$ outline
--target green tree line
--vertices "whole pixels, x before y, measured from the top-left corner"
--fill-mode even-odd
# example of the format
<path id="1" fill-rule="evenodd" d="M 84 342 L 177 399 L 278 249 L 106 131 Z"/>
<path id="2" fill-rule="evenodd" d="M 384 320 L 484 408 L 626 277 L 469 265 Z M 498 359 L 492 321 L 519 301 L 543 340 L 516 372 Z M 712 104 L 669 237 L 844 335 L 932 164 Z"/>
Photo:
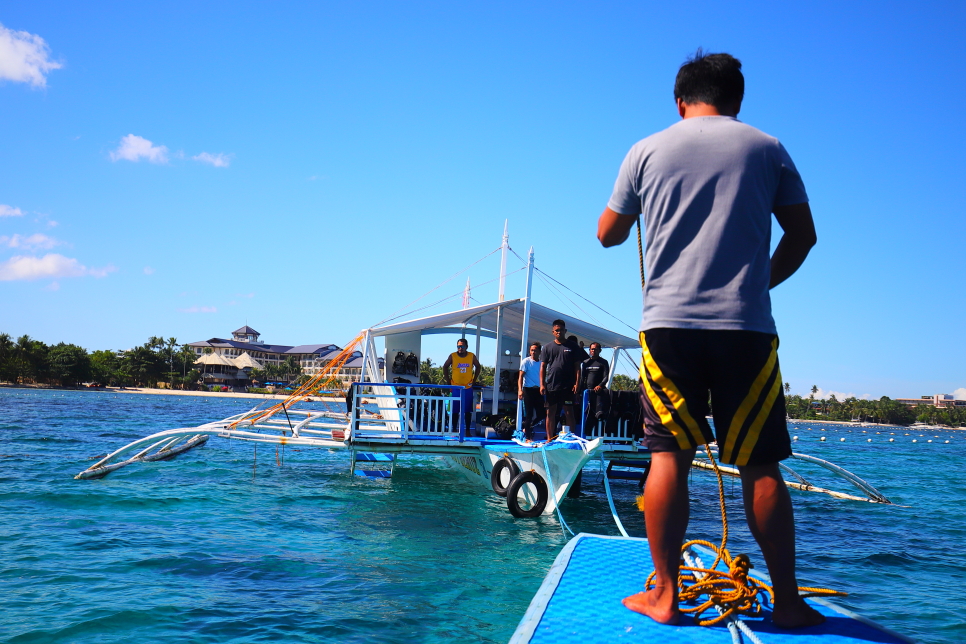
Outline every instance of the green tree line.
<path id="1" fill-rule="evenodd" d="M 200 373 L 194 368 L 195 352 L 185 345 L 180 345 L 176 339 L 153 336 L 144 344 L 121 354 L 110 350 L 89 351 L 75 344 L 60 343 L 50 346 L 25 334 L 15 341 L 7 333 L 0 333 L 0 380 L 16 384 L 43 384 L 69 387 L 85 382 L 93 382 L 113 386 L 155 386 L 164 381 L 174 388 L 188 389 L 195 388 L 200 379 Z"/>
<path id="2" fill-rule="evenodd" d="M 792 418 L 801 419 L 870 422 L 897 425 L 909 425 L 915 422 L 945 425 L 956 427 L 966 425 L 966 407 L 952 407 L 938 408 L 930 404 L 921 404 L 913 407 L 884 396 L 877 400 L 858 399 L 852 396 L 840 401 L 833 393 L 822 399 L 815 398 L 819 388 L 813 385 L 810 396 L 789 395 L 790 383 L 784 383 L 787 414 Z"/>

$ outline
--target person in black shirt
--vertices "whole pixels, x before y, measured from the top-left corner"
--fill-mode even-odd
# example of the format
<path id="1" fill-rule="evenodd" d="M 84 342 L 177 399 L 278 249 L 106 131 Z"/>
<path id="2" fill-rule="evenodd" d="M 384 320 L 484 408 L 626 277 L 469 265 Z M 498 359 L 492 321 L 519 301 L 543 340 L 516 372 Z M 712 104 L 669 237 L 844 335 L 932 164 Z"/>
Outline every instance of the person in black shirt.
<path id="1" fill-rule="evenodd" d="M 579 346 L 575 349 L 572 345 L 566 342 L 566 325 L 564 320 L 554 320 L 552 327 L 555 342 L 545 344 L 541 352 L 540 389 L 545 398 L 547 407 L 546 426 L 547 441 L 554 439 L 558 410 L 563 407 L 567 426 L 574 428 L 576 424 L 573 403 L 577 390 L 580 360 L 578 356 Z"/>
<path id="2" fill-rule="evenodd" d="M 609 378 L 609 365 L 608 361 L 600 357 L 601 345 L 598 341 L 590 344 L 590 357 L 581 364 L 581 390 L 589 390 L 588 413 L 598 420 L 606 417 L 609 407 L 609 392 L 607 385 Z"/>

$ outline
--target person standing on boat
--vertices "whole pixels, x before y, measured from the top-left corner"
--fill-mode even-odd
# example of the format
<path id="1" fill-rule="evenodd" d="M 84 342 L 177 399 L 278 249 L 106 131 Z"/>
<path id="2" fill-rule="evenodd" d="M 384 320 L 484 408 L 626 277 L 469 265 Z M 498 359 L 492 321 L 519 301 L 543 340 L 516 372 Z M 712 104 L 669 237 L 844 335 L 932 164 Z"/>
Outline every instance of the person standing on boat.
<path id="1" fill-rule="evenodd" d="M 689 519 L 688 473 L 698 445 L 717 439 L 720 462 L 738 466 L 747 520 L 763 554 L 774 584 L 773 623 L 786 629 L 819 624 L 825 619 L 799 596 L 795 571 L 795 527 L 791 500 L 778 465 L 791 454 L 777 353 L 779 343 L 768 292 L 796 272 L 817 240 L 804 184 L 788 153 L 778 140 L 738 120 L 745 87 L 740 61 L 727 54 L 705 54 L 700 50 L 679 69 L 673 91 L 681 121 L 635 144 L 623 161 L 610 201 L 598 221 L 598 238 L 605 248 L 623 243 L 639 218 L 643 218 L 647 274 L 641 335 L 641 394 L 645 415 L 645 441 L 652 453 L 652 465 L 645 490 L 645 517 L 649 545 L 656 572 L 655 588 L 623 599 L 626 606 L 661 623 L 675 623 L 679 619 L 677 584 L 680 550 Z M 769 258 L 773 213 L 784 234 Z M 716 436 L 705 419 L 710 395 Z"/>
<path id="2" fill-rule="evenodd" d="M 524 411 L 522 423 L 526 439 L 533 440 L 533 427 L 542 417 L 541 412 L 545 411 L 545 407 L 543 397 L 540 392 L 540 359 L 541 343 L 535 341 L 529 345 L 529 355 L 521 362 L 518 379 L 518 398 L 524 402 Z"/>
<path id="3" fill-rule="evenodd" d="M 464 338 L 460 338 L 457 342 L 457 351 L 450 354 L 442 366 L 444 381 L 454 386 L 469 388 L 475 386 L 482 367 L 474 353 L 468 351 L 468 341 Z M 471 423 L 472 410 L 467 408 L 464 412 L 465 425 L 469 431 Z"/>
<path id="4" fill-rule="evenodd" d="M 589 349 L 589 358 L 581 363 L 581 390 L 589 391 L 588 416 L 598 421 L 606 417 L 609 407 L 610 398 L 607 383 L 609 379 L 609 362 L 600 356 L 601 346 L 600 342 L 591 342 Z"/>
<path id="5" fill-rule="evenodd" d="M 454 386 L 471 387 L 475 385 L 482 367 L 474 353 L 468 351 L 468 341 L 464 338 L 457 340 L 457 351 L 450 354 L 442 366 L 445 381 Z"/>
<path id="6" fill-rule="evenodd" d="M 545 398 L 547 412 L 546 417 L 546 437 L 548 441 L 555 437 L 558 413 L 562 406 L 565 416 L 565 422 L 572 430 L 576 425 L 573 404 L 577 393 L 579 361 L 578 353 L 580 348 L 569 343 L 566 339 L 566 323 L 559 319 L 552 322 L 552 330 L 554 341 L 544 346 L 541 351 L 540 392 Z"/>

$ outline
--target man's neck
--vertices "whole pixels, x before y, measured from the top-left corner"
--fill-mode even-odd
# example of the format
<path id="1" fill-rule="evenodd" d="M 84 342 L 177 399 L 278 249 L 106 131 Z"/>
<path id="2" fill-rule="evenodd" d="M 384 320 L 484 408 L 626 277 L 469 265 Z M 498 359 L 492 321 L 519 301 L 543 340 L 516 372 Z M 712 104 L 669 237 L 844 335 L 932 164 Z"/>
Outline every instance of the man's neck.
<path id="1" fill-rule="evenodd" d="M 716 116 L 722 116 L 737 117 L 740 110 L 740 103 L 738 103 L 730 109 L 720 108 L 711 104 L 700 102 L 691 104 L 685 103 L 680 99 L 676 99 L 679 115 L 684 119 L 699 117 Z"/>

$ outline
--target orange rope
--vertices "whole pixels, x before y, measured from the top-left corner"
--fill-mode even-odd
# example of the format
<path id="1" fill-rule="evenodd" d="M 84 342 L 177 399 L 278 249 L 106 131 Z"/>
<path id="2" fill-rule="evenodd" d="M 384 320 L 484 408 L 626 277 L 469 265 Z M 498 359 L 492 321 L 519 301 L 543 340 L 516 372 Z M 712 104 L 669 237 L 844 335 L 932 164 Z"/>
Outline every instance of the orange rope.
<path id="1" fill-rule="evenodd" d="M 268 418 L 284 410 L 290 409 L 295 403 L 303 401 L 313 394 L 324 388 L 336 388 L 340 391 L 344 391 L 341 380 L 337 377 L 342 368 L 351 358 L 356 347 L 365 337 L 364 331 L 351 341 L 314 376 L 300 386 L 281 402 L 260 412 L 254 412 L 239 419 L 230 424 L 228 429 L 233 429 L 243 422 L 253 424 Z"/>

